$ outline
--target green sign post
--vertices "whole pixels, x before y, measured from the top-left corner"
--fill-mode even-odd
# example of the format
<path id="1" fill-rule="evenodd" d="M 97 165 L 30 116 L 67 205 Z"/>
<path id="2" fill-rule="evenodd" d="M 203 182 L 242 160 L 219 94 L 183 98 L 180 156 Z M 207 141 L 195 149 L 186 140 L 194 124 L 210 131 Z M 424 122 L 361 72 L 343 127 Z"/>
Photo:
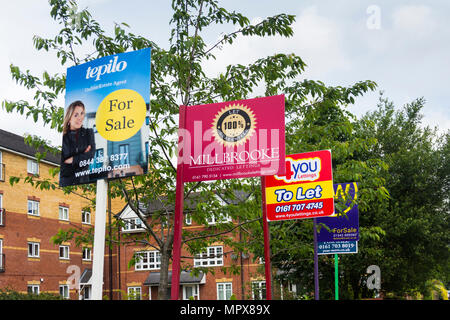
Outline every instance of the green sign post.
<path id="1" fill-rule="evenodd" d="M 339 294 L 338 275 L 338 254 L 336 254 L 334 255 L 335 265 L 335 300 L 339 300 Z"/>

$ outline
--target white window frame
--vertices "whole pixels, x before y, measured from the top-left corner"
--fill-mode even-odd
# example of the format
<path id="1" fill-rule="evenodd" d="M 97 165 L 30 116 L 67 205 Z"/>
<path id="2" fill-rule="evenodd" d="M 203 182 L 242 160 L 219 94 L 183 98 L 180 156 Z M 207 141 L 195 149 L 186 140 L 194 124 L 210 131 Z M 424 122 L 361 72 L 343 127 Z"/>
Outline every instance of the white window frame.
<path id="1" fill-rule="evenodd" d="M 129 287 L 127 288 L 127 292 L 128 300 L 142 300 L 142 288 L 139 286 L 132 286 L 134 287 Z M 131 296 L 132 295 L 134 296 Z"/>
<path id="2" fill-rule="evenodd" d="M 232 282 L 220 282 L 216 284 L 217 290 L 217 300 L 230 300 L 230 298 L 233 294 L 233 291 Z M 222 296 L 224 298 L 221 298 L 221 294 Z M 228 286 L 229 288 L 229 289 L 227 288 Z M 229 296 L 228 294 L 229 291 Z"/>
<path id="3" fill-rule="evenodd" d="M 70 286 L 66 284 L 64 285 L 59 285 L 59 290 L 60 296 L 64 298 L 65 299 L 70 299 L 69 287 Z"/>
<path id="4" fill-rule="evenodd" d="M 193 300 L 200 300 L 199 287 L 199 285 L 197 284 L 184 284 L 183 287 L 183 300 L 190 300 L 190 298 L 191 296 L 195 299 Z M 187 289 L 191 287 L 193 295 L 192 293 L 192 295 L 188 295 Z"/>
<path id="5" fill-rule="evenodd" d="M 2 153 L 0 150 L 0 181 L 4 181 L 5 176 L 4 178 L 3 176 L 3 168 L 2 157 Z"/>
<path id="6" fill-rule="evenodd" d="M 228 223 L 232 221 L 231 217 L 228 215 L 220 215 L 219 217 L 213 216 L 208 217 L 207 219 L 208 225 L 214 225 L 222 223 Z"/>
<path id="7" fill-rule="evenodd" d="M 223 246 L 209 246 L 211 247 L 207 247 L 206 251 L 196 255 L 194 259 L 194 267 L 206 267 L 223 266 Z"/>
<path id="8" fill-rule="evenodd" d="M 257 300 L 266 300 L 267 294 L 267 292 L 266 291 L 266 296 L 263 297 L 263 290 L 266 290 L 266 282 L 263 280 L 259 281 L 252 281 L 251 284 L 252 299 L 255 300 L 255 292 L 256 290 L 259 296 Z"/>
<path id="9" fill-rule="evenodd" d="M 91 300 L 92 296 L 92 289 L 91 285 L 86 285 L 80 289 L 81 293 L 79 296 L 79 299 L 82 300 Z"/>
<path id="10" fill-rule="evenodd" d="M 87 247 L 83 247 L 82 252 L 82 260 L 85 261 L 92 261 L 92 248 Z"/>
<path id="11" fill-rule="evenodd" d="M 161 255 L 159 251 L 138 251 L 140 252 L 136 252 L 136 257 L 135 270 L 159 270 L 161 265 Z"/>
<path id="12" fill-rule="evenodd" d="M 34 216 L 39 216 L 39 210 L 40 202 L 38 201 L 32 200 L 28 200 L 27 203 L 27 211 L 29 215 Z M 31 205 L 31 209 L 30 207 Z"/>
<path id="13" fill-rule="evenodd" d="M 90 226 L 91 222 L 91 213 L 88 211 L 82 211 L 82 223 L 85 224 L 89 224 Z"/>
<path id="14" fill-rule="evenodd" d="M 32 284 L 34 285 L 27 285 L 27 292 L 30 293 L 34 294 L 39 295 L 40 291 L 40 286 L 38 285 Z"/>
<path id="15" fill-rule="evenodd" d="M 69 208 L 64 206 L 59 206 L 59 219 L 65 221 L 69 221 Z"/>
<path id="16" fill-rule="evenodd" d="M 65 260 L 69 260 L 70 258 L 70 247 L 67 245 L 63 245 L 59 246 L 59 259 Z"/>
<path id="17" fill-rule="evenodd" d="M 40 256 L 40 243 L 38 242 L 28 242 L 28 257 L 33 258 L 39 258 Z M 31 248 L 31 252 L 30 250 Z"/>
<path id="18" fill-rule="evenodd" d="M 4 252 L 2 252 L 3 250 L 3 239 L 0 239 L 0 267 L 1 269 L 5 269 L 2 253 Z"/>
<path id="19" fill-rule="evenodd" d="M 2 203 L 2 194 L 0 194 L 0 226 L 2 226 L 4 221 L 3 222 L 4 214 Z M 0 167 L 0 175 L 1 173 L 1 165 Z M 0 159 L 0 166 L 1 164 L 1 157 Z M 0 154 L 1 156 L 1 152 Z"/>
<path id="20" fill-rule="evenodd" d="M 186 214 L 185 217 L 185 225 L 192 225 L 192 216 L 190 214 Z"/>
<path id="21" fill-rule="evenodd" d="M 134 217 L 136 218 L 125 218 L 123 219 L 124 225 L 122 228 L 122 232 L 126 232 L 143 231 L 145 230 L 143 226 L 143 222 L 142 221 L 139 217 Z"/>
<path id="22" fill-rule="evenodd" d="M 34 175 L 38 175 L 39 173 L 39 164 L 36 160 L 28 159 L 27 160 L 27 173 L 34 174 Z"/>
<path id="23" fill-rule="evenodd" d="M 295 294 L 297 293 L 297 288 L 296 284 L 290 281 L 289 280 L 287 284 L 288 288 L 288 291 Z"/>

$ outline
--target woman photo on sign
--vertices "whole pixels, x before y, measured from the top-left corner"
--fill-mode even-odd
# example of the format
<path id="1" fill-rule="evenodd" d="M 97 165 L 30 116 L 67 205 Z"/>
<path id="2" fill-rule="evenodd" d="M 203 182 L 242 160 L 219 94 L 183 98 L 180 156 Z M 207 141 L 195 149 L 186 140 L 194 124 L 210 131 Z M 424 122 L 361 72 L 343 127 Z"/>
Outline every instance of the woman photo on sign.
<path id="1" fill-rule="evenodd" d="M 60 179 L 60 185 L 61 187 L 85 183 L 89 183 L 89 160 L 94 158 L 96 149 L 93 129 L 82 128 L 85 116 L 85 107 L 82 101 L 77 100 L 71 103 L 67 109 L 64 119 L 63 126 L 63 138 L 61 158 Z"/>

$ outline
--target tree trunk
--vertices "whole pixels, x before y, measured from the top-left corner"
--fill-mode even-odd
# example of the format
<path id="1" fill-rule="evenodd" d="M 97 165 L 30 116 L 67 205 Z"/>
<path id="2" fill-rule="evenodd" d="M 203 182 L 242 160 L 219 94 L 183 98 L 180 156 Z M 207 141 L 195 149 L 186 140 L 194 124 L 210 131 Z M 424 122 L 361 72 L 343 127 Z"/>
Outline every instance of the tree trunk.
<path id="1" fill-rule="evenodd" d="M 169 299 L 168 292 L 168 285 L 169 283 L 168 274 L 170 255 L 170 251 L 165 248 L 161 250 L 161 254 L 160 258 L 161 260 L 160 273 L 160 280 L 158 290 L 158 300 L 167 300 Z"/>

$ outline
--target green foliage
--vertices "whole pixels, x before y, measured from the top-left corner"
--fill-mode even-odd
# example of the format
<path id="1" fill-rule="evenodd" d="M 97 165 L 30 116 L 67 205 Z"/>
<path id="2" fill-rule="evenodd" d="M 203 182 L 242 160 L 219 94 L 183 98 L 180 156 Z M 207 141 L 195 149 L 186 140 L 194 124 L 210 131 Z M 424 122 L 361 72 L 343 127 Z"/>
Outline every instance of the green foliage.
<path id="1" fill-rule="evenodd" d="M 112 33 L 108 34 L 86 9 L 80 10 L 75 1 L 50 0 L 50 15 L 60 28 L 56 34 L 47 38 L 35 35 L 33 42 L 36 50 L 54 52 L 61 66 L 68 67 L 109 55 L 148 47 L 152 47 L 149 156 L 150 168 L 148 175 L 111 181 L 109 194 L 127 202 L 143 221 L 146 233 L 139 235 L 124 235 L 122 241 L 153 246 L 161 252 L 161 273 L 168 272 L 173 240 L 173 212 L 175 197 L 176 165 L 173 161 L 177 153 L 177 129 L 179 104 L 194 105 L 256 97 L 261 87 L 266 95 L 286 94 L 286 154 L 332 149 L 334 182 L 358 182 L 361 237 L 358 254 L 341 257 L 343 298 L 357 298 L 373 294 L 363 288 L 366 267 L 371 264 L 379 265 L 383 273 L 383 285 L 387 290 L 399 292 L 411 287 L 423 287 L 426 279 L 448 277 L 448 248 L 440 244 L 448 242 L 448 223 L 449 165 L 449 140 L 448 135 L 435 140 L 432 130 L 420 128 L 420 110 L 424 100 L 417 100 L 398 113 L 387 103 L 377 111 L 358 120 L 346 107 L 377 86 L 372 80 L 360 81 L 347 87 L 325 85 L 322 81 L 306 79 L 302 76 L 306 63 L 294 53 L 261 57 L 247 65 L 231 64 L 214 77 L 206 77 L 202 63 L 215 58 L 214 54 L 240 37 L 292 36 L 293 15 L 281 14 L 269 17 L 254 25 L 241 13 L 228 11 L 213 0 L 173 0 L 169 44 L 166 49 L 150 39 L 134 34 L 127 23 L 115 23 Z M 183 267 L 190 270 L 194 256 L 218 240 L 231 247 L 229 254 L 251 253 L 263 257 L 261 210 L 261 188 L 259 179 L 240 179 L 185 184 L 185 213 L 190 214 L 194 222 L 205 226 L 205 230 L 184 229 L 182 237 L 190 255 L 183 258 Z M 271 245 L 273 266 L 288 273 L 286 279 L 303 284 L 303 297 L 312 291 L 312 219 L 271 223 Z M 35 121 L 39 119 L 57 131 L 62 132 L 63 108 L 56 103 L 65 92 L 65 75 L 44 73 L 39 77 L 12 64 L 10 68 L 12 77 L 17 83 L 34 92 L 34 101 L 2 101 L 2 107 L 8 112 L 16 112 Z M 52 240 L 55 244 L 74 239 L 78 245 L 92 241 L 92 231 L 74 230 L 59 231 Z M 326 284 L 335 283 L 327 277 L 332 274 L 333 260 L 322 256 L 320 260 L 322 294 L 332 296 L 333 289 Z M 37 177 L 9 177 L 11 185 L 24 181 L 42 189 L 54 189 L 59 187 L 51 181 Z M 203 38 L 209 29 L 226 24 L 234 26 L 236 31 L 220 35 L 217 42 L 209 46 Z M 95 192 L 95 184 L 64 188 L 65 193 L 75 193 L 89 200 Z M 46 146 L 38 155 L 40 159 L 48 152 L 56 151 L 44 139 L 30 137 L 26 140 L 35 147 Z M 159 209 L 150 213 L 142 208 L 151 203 L 158 203 Z M 223 270 L 232 274 L 239 271 L 235 265 Z M 166 282 L 160 286 L 160 298 L 164 298 Z M 112 228 L 117 229 L 123 226 L 123 221 L 115 221 Z M 220 222 L 212 226 L 207 223 L 212 218 Z M 110 245 L 120 240 L 114 237 L 107 240 Z M 222 219 L 227 216 L 233 218 L 234 224 Z M 91 209 L 96 201 L 91 199 Z"/>
<path id="2" fill-rule="evenodd" d="M 398 296 L 417 289 L 423 293 L 426 281 L 431 278 L 437 278 L 448 282 L 449 244 L 449 182 L 450 172 L 449 133 L 439 136 L 436 131 L 422 125 L 421 120 L 422 116 L 421 111 L 426 101 L 422 98 L 416 99 L 399 110 L 395 110 L 393 103 L 381 95 L 378 109 L 365 115 L 361 121 L 357 136 L 373 137 L 379 142 L 365 153 L 364 157 L 377 157 L 387 162 L 386 186 L 390 195 L 384 206 L 374 206 L 367 216 L 362 216 L 362 222 L 381 227 L 386 232 L 379 245 L 380 257 L 376 263 L 382 270 L 382 286 L 384 290 Z"/>

